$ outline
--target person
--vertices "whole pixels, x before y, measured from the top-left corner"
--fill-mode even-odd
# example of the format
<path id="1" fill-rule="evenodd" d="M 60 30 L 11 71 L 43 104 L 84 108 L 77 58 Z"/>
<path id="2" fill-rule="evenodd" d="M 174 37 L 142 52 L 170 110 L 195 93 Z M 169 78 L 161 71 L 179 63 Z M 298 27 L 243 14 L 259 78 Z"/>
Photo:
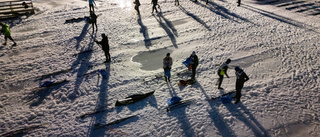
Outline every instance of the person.
<path id="1" fill-rule="evenodd" d="M 5 41 L 6 42 L 2 44 L 5 45 L 7 44 L 7 40 L 8 38 L 15 43 L 11 46 L 16 46 L 16 43 L 11 36 L 11 32 L 9 26 L 8 25 L 1 22 L 0 23 L 1 28 L 2 26 L 1 31 L 1 33 L 4 34 Z"/>
<path id="2" fill-rule="evenodd" d="M 94 33 L 94 29 L 96 25 L 96 30 L 98 30 L 97 23 L 97 16 L 94 12 L 90 12 L 90 16 L 89 23 L 92 24 L 93 31 Z"/>
<path id="3" fill-rule="evenodd" d="M 102 35 L 101 33 L 102 39 L 103 40 L 99 41 L 95 40 L 96 43 L 102 46 L 103 51 L 105 52 L 106 60 L 104 63 L 110 63 L 111 61 L 109 50 L 109 48 L 108 37 L 103 33 Z"/>
<path id="4" fill-rule="evenodd" d="M 23 2 L 22 5 L 26 10 L 29 6 L 25 3 L 27 2 Z"/>
<path id="5" fill-rule="evenodd" d="M 228 65 L 231 61 L 231 59 L 226 59 L 228 60 L 220 65 L 218 70 L 217 73 L 219 77 L 218 81 L 217 81 L 216 85 L 218 85 L 218 89 L 223 89 L 221 86 L 224 76 L 224 75 L 228 76 L 226 77 L 229 78 L 228 73 L 227 75 Z"/>
<path id="6" fill-rule="evenodd" d="M 134 2 L 135 6 L 134 8 L 137 12 L 138 15 L 140 15 L 139 6 L 141 5 L 139 0 L 135 0 Z"/>
<path id="7" fill-rule="evenodd" d="M 179 0 L 175 0 L 175 5 L 179 5 Z"/>
<path id="8" fill-rule="evenodd" d="M 190 61 L 191 59 L 190 63 L 192 70 L 192 74 L 191 79 L 194 80 L 195 80 L 196 69 L 198 65 L 199 59 L 198 61 L 198 56 L 197 56 L 195 51 L 194 50 L 190 56 Z"/>
<path id="9" fill-rule="evenodd" d="M 237 0 L 238 5 L 236 6 L 240 6 L 241 2 L 241 0 Z"/>
<path id="10" fill-rule="evenodd" d="M 158 0 L 152 0 L 152 2 L 151 3 L 153 4 L 152 11 L 153 14 L 154 10 L 156 10 L 156 14 L 158 12 L 156 7 L 158 4 Z"/>
<path id="11" fill-rule="evenodd" d="M 249 80 L 249 78 L 245 72 L 240 68 L 239 67 L 235 67 L 235 71 L 237 72 L 235 72 L 237 80 L 236 78 L 236 95 L 232 98 L 236 98 L 235 104 L 239 103 L 240 101 L 241 95 L 241 91 L 243 87 L 245 82 Z"/>
<path id="12" fill-rule="evenodd" d="M 95 4 L 96 5 L 94 0 L 89 0 L 89 7 L 90 13 L 93 12 L 94 12 L 94 5 L 92 4 Z"/>
<path id="13" fill-rule="evenodd" d="M 164 75 L 166 83 L 168 81 L 170 82 L 171 73 L 170 72 L 173 62 L 172 63 L 172 58 L 170 57 L 170 53 L 167 53 L 165 58 L 163 59 L 163 63 Z"/>

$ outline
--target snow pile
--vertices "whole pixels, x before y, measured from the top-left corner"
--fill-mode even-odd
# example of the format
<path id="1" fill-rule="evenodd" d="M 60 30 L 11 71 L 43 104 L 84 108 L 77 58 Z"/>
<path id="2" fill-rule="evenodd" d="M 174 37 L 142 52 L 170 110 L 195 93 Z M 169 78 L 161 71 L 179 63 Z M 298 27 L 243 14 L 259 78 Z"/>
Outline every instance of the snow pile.
<path id="1" fill-rule="evenodd" d="M 10 25 L 12 36 L 19 45 L 15 47 L 1 45 L 0 56 L 0 134 L 3 135 L 7 132 L 28 128 L 18 135 L 36 136 L 199 136 L 320 136 L 319 114 L 320 108 L 319 80 L 320 69 L 319 48 L 320 42 L 319 15 L 311 15 L 307 12 L 295 12 L 287 8 L 299 5 L 299 10 L 306 7 L 290 1 L 276 2 L 267 1 L 259 2 L 252 0 L 243 2 L 238 8 L 234 0 L 204 2 L 180 1 L 180 6 L 175 6 L 173 1 L 159 0 L 161 13 L 151 15 L 152 7 L 149 0 L 141 0 L 140 17 L 136 14 L 132 1 L 120 0 L 97 0 L 98 32 L 92 32 L 91 26 L 84 21 L 65 23 L 68 19 L 90 16 L 87 1 L 74 0 L 60 1 L 38 0 L 34 4 L 39 10 L 35 15 L 5 22 Z M 206 100 L 234 90 L 235 84 L 234 65 L 243 68 L 250 78 L 243 88 L 241 102 L 237 105 L 230 103 L 224 104 L 218 99 L 211 101 Z M 199 67 L 197 68 L 196 83 L 185 87 L 178 87 L 177 81 L 189 79 L 191 75 L 181 62 L 190 55 L 192 51 L 196 51 L 199 58 Z M 228 58 L 232 59 L 228 73 L 230 78 L 225 78 L 222 85 L 226 90 L 218 90 L 215 84 L 218 77 L 216 73 L 218 65 Z M 146 93 L 155 90 L 154 95 L 136 103 L 125 106 L 114 107 L 116 100 L 135 94 Z M 104 54 L 98 45 L 94 43 L 94 39 L 101 40 L 101 33 L 106 33 L 109 38 L 112 64 L 104 64 Z M 172 78 L 171 83 L 165 83 L 163 78 L 157 76 L 163 75 L 162 60 L 169 51 L 173 59 Z M 175 95 L 183 99 L 194 99 L 190 104 L 167 112 L 163 108 L 167 107 L 167 100 Z M 50 80 L 62 83 L 40 89 L 39 85 Z M 105 69 L 108 77 L 104 79 L 98 71 Z M 121 121 L 116 121 L 127 117 L 131 118 Z M 317 5 L 317 0 L 312 2 Z"/>

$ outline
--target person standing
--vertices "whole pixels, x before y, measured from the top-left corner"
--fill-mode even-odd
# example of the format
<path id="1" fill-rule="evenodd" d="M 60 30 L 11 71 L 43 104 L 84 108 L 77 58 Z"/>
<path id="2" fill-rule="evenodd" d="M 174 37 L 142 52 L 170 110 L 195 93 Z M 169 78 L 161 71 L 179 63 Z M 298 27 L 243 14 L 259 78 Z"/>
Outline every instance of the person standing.
<path id="1" fill-rule="evenodd" d="M 224 75 L 228 76 L 226 77 L 229 78 L 228 73 L 227 75 L 228 65 L 231 61 L 231 59 L 227 59 L 227 61 L 220 65 L 218 70 L 217 73 L 219 77 L 218 81 L 217 81 L 216 85 L 218 85 L 218 89 L 223 89 L 221 86 L 224 76 Z"/>
<path id="2" fill-rule="evenodd" d="M 89 0 L 89 5 L 90 13 L 92 12 L 96 12 L 94 10 L 94 5 L 92 4 L 95 4 L 96 5 L 94 0 Z"/>
<path id="3" fill-rule="evenodd" d="M 240 6 L 241 2 L 241 0 L 237 0 L 238 5 L 236 6 Z"/>
<path id="4" fill-rule="evenodd" d="M 152 2 L 151 2 L 153 5 L 152 10 L 152 14 L 154 11 L 155 9 L 157 14 L 158 11 L 156 7 L 158 4 L 158 0 L 152 0 Z"/>
<path id="5" fill-rule="evenodd" d="M 135 0 L 134 2 L 135 6 L 134 8 L 137 12 L 138 15 L 140 15 L 139 6 L 141 5 L 139 0 Z"/>
<path id="6" fill-rule="evenodd" d="M 90 18 L 89 23 L 92 24 L 93 31 L 93 33 L 96 25 L 96 32 L 98 30 L 97 23 L 97 16 L 94 12 L 90 12 Z"/>
<path id="7" fill-rule="evenodd" d="M 179 0 L 175 0 L 175 5 L 179 5 Z"/>
<path id="8" fill-rule="evenodd" d="M 195 80 L 196 69 L 198 65 L 199 61 L 198 56 L 197 56 L 195 51 L 194 50 L 190 56 L 190 61 L 191 59 L 190 64 L 192 68 L 192 74 L 191 79 L 194 80 Z"/>
<path id="9" fill-rule="evenodd" d="M 163 63 L 164 75 L 166 83 L 168 80 L 170 83 L 171 71 L 170 73 L 172 65 L 173 64 L 172 59 L 170 56 L 170 53 L 167 53 L 165 58 L 163 59 Z"/>
<path id="10" fill-rule="evenodd" d="M 5 41 L 6 42 L 2 44 L 5 45 L 7 44 L 7 40 L 8 38 L 15 43 L 11 46 L 16 46 L 16 42 L 12 39 L 11 34 L 11 33 L 10 29 L 8 25 L 1 22 L 0 23 L 1 28 L 2 26 L 1 31 L 1 33 L 4 34 Z"/>
<path id="11" fill-rule="evenodd" d="M 241 95 L 241 91 L 243 87 L 245 82 L 249 80 L 249 78 L 245 72 L 240 68 L 239 67 L 235 67 L 235 71 L 237 72 L 235 72 L 237 80 L 236 78 L 236 93 L 235 97 L 232 98 L 236 98 L 235 104 L 239 103 L 240 101 Z"/>
<path id="12" fill-rule="evenodd" d="M 109 48 L 108 37 L 103 33 L 102 35 L 101 33 L 102 39 L 103 40 L 99 41 L 95 40 L 96 43 L 100 45 L 101 45 L 102 48 L 104 52 L 106 57 L 106 61 L 103 63 L 110 63 L 111 61 L 109 50 Z"/>

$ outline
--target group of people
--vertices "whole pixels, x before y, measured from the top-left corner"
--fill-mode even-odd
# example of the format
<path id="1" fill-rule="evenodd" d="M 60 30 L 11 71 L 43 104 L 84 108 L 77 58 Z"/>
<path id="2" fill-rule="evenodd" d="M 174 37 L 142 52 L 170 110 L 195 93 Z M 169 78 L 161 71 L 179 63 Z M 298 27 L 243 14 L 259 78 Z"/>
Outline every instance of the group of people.
<path id="1" fill-rule="evenodd" d="M 236 99 L 235 104 L 239 103 L 240 101 L 241 95 L 241 91 L 243 87 L 245 82 L 249 80 L 249 78 L 245 72 L 240 67 L 236 66 L 235 68 L 236 82 L 236 95 L 232 98 L 235 98 Z M 218 84 L 218 89 L 224 89 L 221 87 L 224 77 L 225 74 L 227 78 L 230 78 L 227 73 L 229 63 L 231 63 L 231 59 L 227 59 L 227 61 L 219 65 L 219 69 L 217 71 L 219 78 L 216 84 L 217 86 Z M 170 57 L 170 53 L 167 53 L 165 58 L 163 58 L 163 62 L 164 76 L 166 82 L 170 81 L 171 76 L 171 72 L 170 72 L 173 62 L 172 63 L 172 58 Z M 188 68 L 192 70 L 191 80 L 194 81 L 195 81 L 195 79 L 196 69 L 199 63 L 199 61 L 198 56 L 197 56 L 195 51 L 193 51 L 189 58 L 190 58 L 190 63 Z"/>
<path id="2" fill-rule="evenodd" d="M 249 80 L 249 78 L 245 72 L 240 67 L 236 66 L 235 68 L 236 82 L 236 94 L 233 98 L 237 99 L 236 100 L 235 104 L 239 103 L 240 101 L 241 95 L 241 91 L 243 87 L 245 82 Z M 218 85 L 218 89 L 224 89 L 221 87 L 224 77 L 225 74 L 227 78 L 230 78 L 227 73 L 227 71 L 229 67 L 229 63 L 231 63 L 231 59 L 226 59 L 228 60 L 220 65 L 218 70 L 217 73 L 219 77 L 218 81 L 217 81 L 216 85 Z"/>
<path id="3" fill-rule="evenodd" d="M 95 40 L 97 39 L 93 40 L 99 45 L 100 45 L 105 54 L 106 60 L 105 59 L 104 63 L 110 63 L 111 61 L 111 59 L 109 49 L 109 43 L 108 38 L 105 33 L 102 33 L 101 35 L 102 39 L 101 41 Z M 97 17 L 99 17 L 95 14 L 94 5 L 96 5 L 95 1 L 93 0 L 89 0 L 89 4 L 90 20 L 89 18 L 88 23 L 92 24 L 93 31 L 93 33 L 96 26 L 96 31 L 98 30 L 97 23 Z"/>
<path id="4" fill-rule="evenodd" d="M 154 9 L 155 10 L 157 14 L 158 10 L 156 6 L 158 6 L 159 9 L 160 7 L 159 3 L 158 5 L 158 0 L 152 0 L 151 3 L 153 5 L 152 8 L 152 13 L 154 13 Z M 135 5 L 134 9 L 136 10 L 138 15 L 140 15 L 139 6 L 141 6 L 141 4 L 139 0 L 136 0 L 133 2 Z M 174 0 L 177 1 L 179 0 Z M 178 4 L 179 6 L 179 1 Z"/>
<path id="5" fill-rule="evenodd" d="M 134 0 L 134 2 L 133 2 L 135 5 L 134 9 L 136 10 L 138 15 L 140 15 L 139 6 L 141 6 L 141 4 L 139 0 Z M 155 9 L 156 13 L 159 11 L 157 10 L 156 6 L 160 7 L 158 3 L 158 0 L 152 0 L 151 3 L 153 5 L 152 8 L 152 13 L 153 13 Z M 240 6 L 241 2 L 241 0 L 237 0 L 237 6 Z M 175 5 L 180 5 L 179 2 L 179 0 L 175 0 Z M 209 2 L 209 0 L 206 0 L 206 4 L 210 3 Z M 196 3 L 199 1 L 197 0 L 193 1 Z"/>

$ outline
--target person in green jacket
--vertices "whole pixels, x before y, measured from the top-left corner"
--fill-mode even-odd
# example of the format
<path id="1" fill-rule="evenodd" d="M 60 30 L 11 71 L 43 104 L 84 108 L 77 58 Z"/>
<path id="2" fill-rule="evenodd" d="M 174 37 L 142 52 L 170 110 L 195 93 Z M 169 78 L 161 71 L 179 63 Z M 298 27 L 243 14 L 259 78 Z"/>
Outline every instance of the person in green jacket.
<path id="1" fill-rule="evenodd" d="M 4 34 L 5 38 L 5 43 L 2 44 L 5 45 L 7 44 L 7 40 L 8 38 L 15 43 L 11 46 L 15 46 L 16 44 L 16 42 L 12 39 L 11 34 L 11 32 L 8 25 L 1 22 L 0 23 L 1 28 L 2 26 L 1 31 L 1 33 Z"/>
<path id="2" fill-rule="evenodd" d="M 218 81 L 217 81 L 216 85 L 218 85 L 218 89 L 223 89 L 221 86 L 224 76 L 224 75 L 228 76 L 226 77 L 229 78 L 228 73 L 227 75 L 228 65 L 231 61 L 231 59 L 226 59 L 228 60 L 224 63 L 223 63 L 220 65 L 218 70 L 217 73 L 219 77 Z"/>

